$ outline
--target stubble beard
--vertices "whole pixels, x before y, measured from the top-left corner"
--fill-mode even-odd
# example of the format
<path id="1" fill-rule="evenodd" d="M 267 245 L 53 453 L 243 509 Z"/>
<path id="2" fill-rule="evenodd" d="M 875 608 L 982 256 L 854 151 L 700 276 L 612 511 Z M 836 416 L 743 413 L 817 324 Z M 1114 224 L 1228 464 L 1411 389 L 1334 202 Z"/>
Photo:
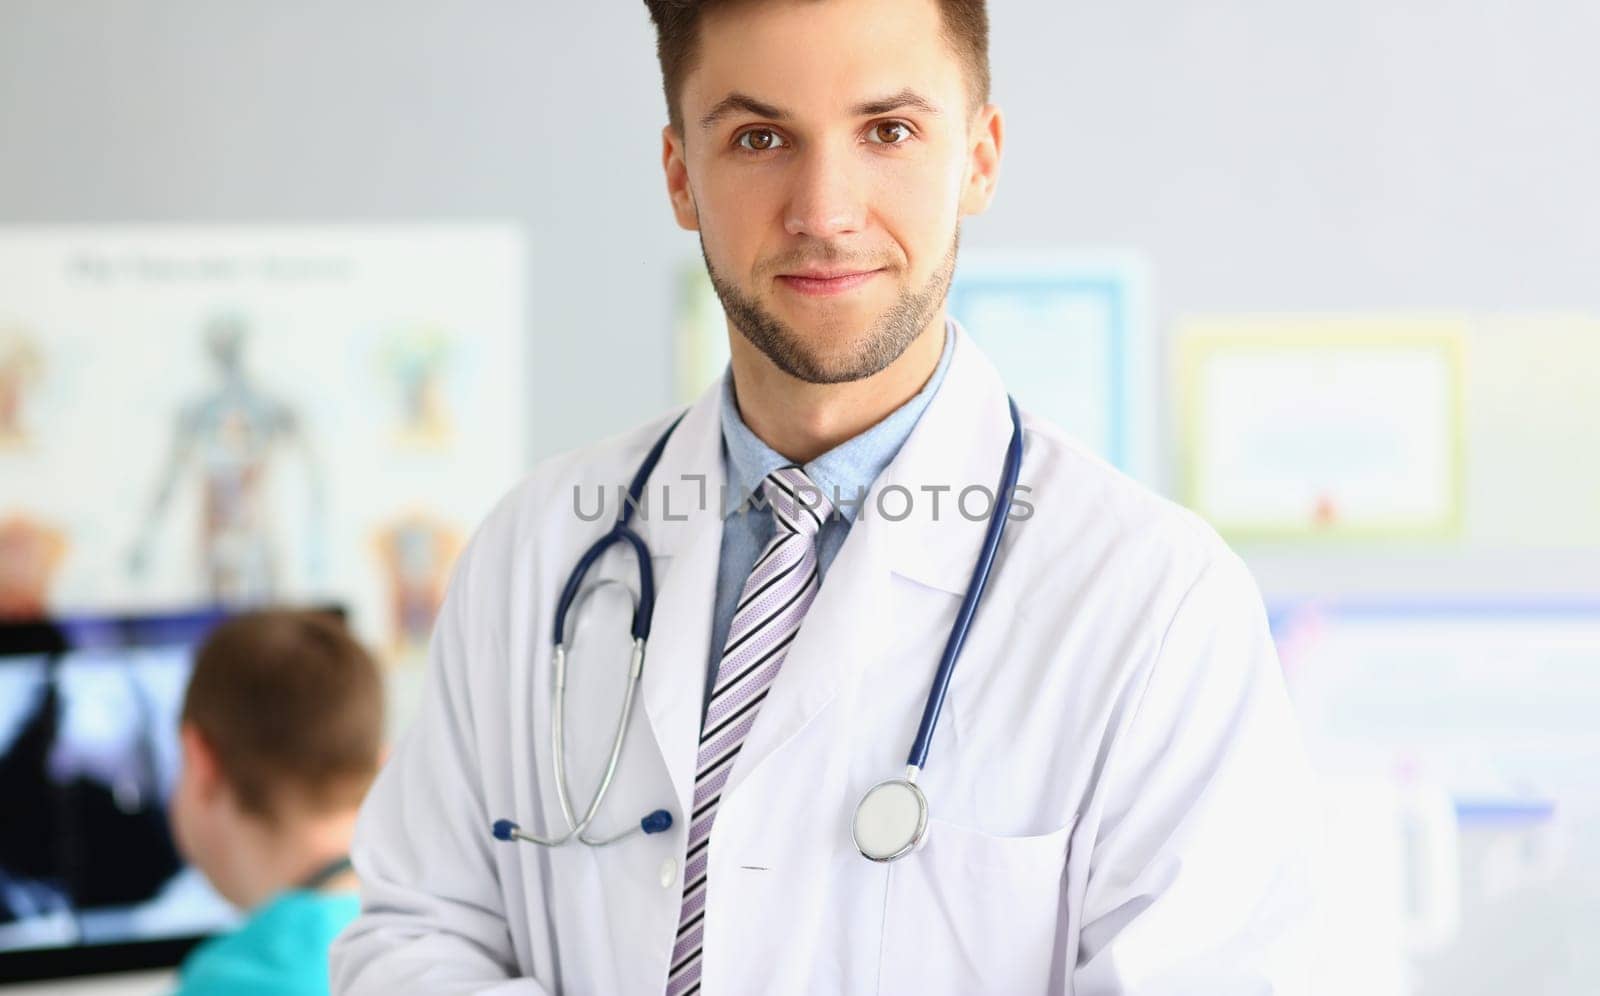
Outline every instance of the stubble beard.
<path id="1" fill-rule="evenodd" d="M 805 383 L 822 384 L 850 382 L 870 377 L 893 363 L 922 333 L 946 299 L 954 272 L 961 235 L 958 225 L 944 259 L 921 289 L 904 289 L 897 300 L 865 329 L 847 328 L 831 320 L 809 337 L 801 334 L 723 277 L 712 267 L 701 237 L 700 244 L 711 283 L 732 326 L 781 370 Z M 845 343 L 830 357 L 820 347 L 822 343 Z"/>

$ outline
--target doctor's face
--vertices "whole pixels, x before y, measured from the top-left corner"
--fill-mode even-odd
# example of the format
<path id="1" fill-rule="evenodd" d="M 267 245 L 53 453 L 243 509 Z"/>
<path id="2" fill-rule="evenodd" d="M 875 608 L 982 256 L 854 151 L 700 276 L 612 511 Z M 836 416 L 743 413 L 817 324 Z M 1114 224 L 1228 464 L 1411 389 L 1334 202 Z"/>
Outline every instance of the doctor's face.
<path id="1" fill-rule="evenodd" d="M 992 195 L 1001 135 L 998 110 L 974 106 L 965 65 L 945 37 L 937 0 L 747 0 L 715 7 L 701 21 L 695 60 L 680 94 L 683 134 L 664 130 L 664 162 L 675 213 L 681 226 L 698 232 L 709 272 L 732 326 L 786 373 L 813 384 L 866 378 L 890 364 L 930 325 L 943 319 L 945 297 L 954 268 L 960 217 L 984 210 Z"/>

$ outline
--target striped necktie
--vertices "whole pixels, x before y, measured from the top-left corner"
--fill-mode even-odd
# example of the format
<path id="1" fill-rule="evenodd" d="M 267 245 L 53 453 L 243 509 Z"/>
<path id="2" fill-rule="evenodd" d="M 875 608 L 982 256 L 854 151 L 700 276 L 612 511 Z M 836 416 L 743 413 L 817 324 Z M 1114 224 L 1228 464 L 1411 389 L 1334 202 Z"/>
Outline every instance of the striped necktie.
<path id="1" fill-rule="evenodd" d="M 700 738 L 685 870 L 685 888 L 667 987 L 667 996 L 686 996 L 699 990 L 710 834 L 724 784 L 760 707 L 814 598 L 820 584 L 815 537 L 832 506 L 799 467 L 789 466 L 773 471 L 763 480 L 762 491 L 776 521 L 775 532 L 746 580 L 732 618 Z"/>

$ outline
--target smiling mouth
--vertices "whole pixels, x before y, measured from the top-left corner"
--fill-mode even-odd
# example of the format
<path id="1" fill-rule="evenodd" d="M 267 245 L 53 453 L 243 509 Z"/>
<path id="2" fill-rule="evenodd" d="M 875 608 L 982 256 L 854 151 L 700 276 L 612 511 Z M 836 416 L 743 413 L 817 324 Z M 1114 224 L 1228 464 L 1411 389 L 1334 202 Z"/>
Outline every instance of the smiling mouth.
<path id="1" fill-rule="evenodd" d="M 838 295 L 855 289 L 865 284 L 883 272 L 882 269 L 846 273 L 830 276 L 814 276 L 795 274 L 784 274 L 777 278 L 781 285 L 805 296 L 822 297 Z"/>

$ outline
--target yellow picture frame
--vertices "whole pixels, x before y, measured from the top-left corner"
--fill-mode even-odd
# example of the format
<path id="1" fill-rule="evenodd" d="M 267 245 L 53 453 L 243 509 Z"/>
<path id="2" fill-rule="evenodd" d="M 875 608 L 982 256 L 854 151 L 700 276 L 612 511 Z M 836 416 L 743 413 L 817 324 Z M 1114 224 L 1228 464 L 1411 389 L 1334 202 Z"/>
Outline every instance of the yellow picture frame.
<path id="1" fill-rule="evenodd" d="M 1179 327 L 1176 362 L 1180 447 L 1178 475 L 1182 500 L 1231 539 L 1253 542 L 1292 541 L 1406 540 L 1439 541 L 1458 538 L 1463 531 L 1466 447 L 1464 437 L 1467 321 L 1453 318 L 1322 318 L 1256 316 L 1191 320 Z M 1444 374 L 1443 443 L 1449 465 L 1446 498 L 1439 514 L 1419 517 L 1319 517 L 1313 513 L 1296 522 L 1285 518 L 1250 519 L 1221 513 L 1205 500 L 1209 491 L 1201 477 L 1210 463 L 1206 386 L 1207 365 L 1218 358 L 1253 354 L 1259 357 L 1342 352 L 1416 354 L 1419 350 L 1435 354 Z"/>

